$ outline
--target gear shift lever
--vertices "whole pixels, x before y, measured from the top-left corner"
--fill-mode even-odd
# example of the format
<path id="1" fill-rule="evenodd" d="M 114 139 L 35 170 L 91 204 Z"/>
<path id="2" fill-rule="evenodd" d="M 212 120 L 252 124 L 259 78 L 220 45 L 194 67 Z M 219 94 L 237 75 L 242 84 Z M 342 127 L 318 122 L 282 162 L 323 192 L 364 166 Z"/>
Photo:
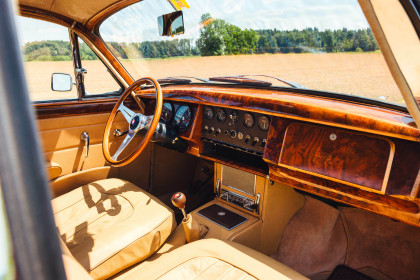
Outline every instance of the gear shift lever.
<path id="1" fill-rule="evenodd" d="M 171 199 L 174 206 L 175 206 L 181 210 L 183 214 L 185 222 L 188 218 L 185 211 L 186 198 L 184 194 L 180 192 L 178 192 L 174 194 Z"/>
<path id="2" fill-rule="evenodd" d="M 208 228 L 204 225 L 199 224 L 194 220 L 193 219 L 191 214 L 186 214 L 185 210 L 186 198 L 184 194 L 180 192 L 176 192 L 171 198 L 173 205 L 180 209 L 182 211 L 184 218 L 182 222 L 182 223 L 186 237 L 187 242 L 189 243 L 197 240 L 203 237 L 207 234 L 208 230 Z"/>

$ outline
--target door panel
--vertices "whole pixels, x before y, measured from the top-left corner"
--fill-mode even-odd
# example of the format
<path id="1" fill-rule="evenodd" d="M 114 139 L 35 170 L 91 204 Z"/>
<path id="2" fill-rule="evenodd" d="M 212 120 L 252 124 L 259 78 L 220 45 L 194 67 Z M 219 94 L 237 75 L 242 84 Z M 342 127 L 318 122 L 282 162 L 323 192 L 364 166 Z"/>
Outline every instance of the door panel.
<path id="1" fill-rule="evenodd" d="M 58 164 L 63 170 L 61 175 L 64 175 L 91 168 L 103 166 L 106 164 L 102 151 L 102 139 L 105 126 L 109 114 L 97 114 L 38 120 L 39 130 L 45 157 L 47 161 L 54 162 Z M 89 154 L 87 158 L 85 144 L 81 139 L 81 134 L 86 131 L 90 137 Z M 115 126 L 121 128 L 127 124 L 123 117 L 119 116 L 115 123 Z"/>
<path id="2" fill-rule="evenodd" d="M 61 167 L 62 171 L 61 176 L 73 174 L 77 172 L 99 167 L 107 166 L 102 150 L 102 139 L 106 123 L 110 113 L 98 113 L 79 116 L 70 116 L 40 119 L 38 121 L 38 126 L 45 158 L 48 164 L 54 163 Z M 150 159 L 151 155 L 150 148 L 148 148 L 131 164 L 120 168 L 118 174 L 124 175 L 122 179 L 127 179 L 147 190 L 149 186 Z M 128 128 L 128 124 L 120 112 L 116 117 L 111 131 L 117 128 L 123 131 Z M 111 154 L 114 153 L 121 143 L 125 136 L 121 137 L 116 137 L 112 135 L 110 139 L 111 147 L 110 145 Z M 90 137 L 89 153 L 87 158 L 85 143 L 81 139 L 81 134 L 86 131 Z M 136 136 L 135 140 L 125 150 L 130 151 L 138 145 L 141 138 Z M 124 152 L 121 156 L 125 156 Z"/>

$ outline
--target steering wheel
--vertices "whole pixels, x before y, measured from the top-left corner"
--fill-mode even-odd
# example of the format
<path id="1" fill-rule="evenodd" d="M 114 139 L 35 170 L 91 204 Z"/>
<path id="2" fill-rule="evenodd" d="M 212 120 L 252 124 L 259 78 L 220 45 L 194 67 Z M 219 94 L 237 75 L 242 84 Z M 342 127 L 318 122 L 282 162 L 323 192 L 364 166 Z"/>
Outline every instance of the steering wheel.
<path id="1" fill-rule="evenodd" d="M 102 149 L 104 156 L 108 163 L 114 166 L 123 166 L 132 162 L 135 158 L 139 156 L 153 136 L 160 119 L 163 101 L 161 88 L 158 82 L 154 78 L 146 77 L 136 81 L 125 90 L 115 105 L 109 116 L 104 133 Z M 151 82 L 156 90 L 156 101 L 155 114 L 150 116 L 146 116 L 140 113 L 136 113 L 124 105 L 123 102 L 132 91 L 142 84 L 147 82 Z M 127 135 L 113 156 L 111 156 L 109 146 L 109 138 L 111 131 L 112 124 L 119 110 L 120 111 L 128 123 L 129 127 Z M 136 149 L 131 152 L 128 156 L 122 159 L 118 159 L 118 158 L 139 131 L 143 129 L 150 125 L 144 137 Z"/>

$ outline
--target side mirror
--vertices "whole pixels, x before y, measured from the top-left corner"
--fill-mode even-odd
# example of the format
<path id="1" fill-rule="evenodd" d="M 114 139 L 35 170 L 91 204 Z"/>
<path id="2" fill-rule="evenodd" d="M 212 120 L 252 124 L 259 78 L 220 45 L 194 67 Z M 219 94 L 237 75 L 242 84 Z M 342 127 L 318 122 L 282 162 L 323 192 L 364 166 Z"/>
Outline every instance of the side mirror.
<path id="1" fill-rule="evenodd" d="M 160 16 L 156 19 L 158 20 L 159 34 L 161 36 L 172 36 L 182 34 L 184 34 L 184 29 L 183 12 L 181 11 L 177 11 L 172 13 L 171 13 Z"/>
<path id="2" fill-rule="evenodd" d="M 73 84 L 71 75 L 70 74 L 60 73 L 53 73 L 51 77 L 51 89 L 54 91 L 63 91 L 61 92 L 67 91 L 71 91 L 72 89 Z"/>

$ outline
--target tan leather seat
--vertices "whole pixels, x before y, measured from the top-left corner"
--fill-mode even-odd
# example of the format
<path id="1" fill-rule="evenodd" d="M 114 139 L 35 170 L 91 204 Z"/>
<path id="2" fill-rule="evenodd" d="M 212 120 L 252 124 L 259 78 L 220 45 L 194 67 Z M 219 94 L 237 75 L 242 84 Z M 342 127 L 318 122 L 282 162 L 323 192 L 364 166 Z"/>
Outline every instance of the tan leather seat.
<path id="1" fill-rule="evenodd" d="M 60 235 L 74 257 L 90 274 L 94 279 L 103 279 L 111 276 L 125 268 L 143 260 L 150 256 L 161 246 L 176 227 L 173 211 L 156 198 L 129 182 L 118 179 L 106 179 L 90 183 L 54 199 L 52 201 L 57 227 Z"/>
<path id="2" fill-rule="evenodd" d="M 117 278 L 118 280 L 145 279 L 221 279 L 309 279 L 299 273 L 279 262 L 263 254 L 235 242 L 212 239 L 203 239 L 180 247 L 168 253 L 162 255 L 149 262 L 141 264 Z"/>
<path id="3" fill-rule="evenodd" d="M 193 279 L 197 280 L 202 279 L 270 279 L 282 279 L 307 280 L 308 278 L 269 257 L 254 250 L 233 242 L 214 239 L 202 239 L 188 244 L 143 263 L 112 279 L 114 280 L 155 279 L 175 279 L 179 280 L 188 279 Z M 68 280 L 81 279 L 90 279 L 89 275 L 86 274 L 70 256 L 63 251 L 63 258 L 66 270 Z"/>

